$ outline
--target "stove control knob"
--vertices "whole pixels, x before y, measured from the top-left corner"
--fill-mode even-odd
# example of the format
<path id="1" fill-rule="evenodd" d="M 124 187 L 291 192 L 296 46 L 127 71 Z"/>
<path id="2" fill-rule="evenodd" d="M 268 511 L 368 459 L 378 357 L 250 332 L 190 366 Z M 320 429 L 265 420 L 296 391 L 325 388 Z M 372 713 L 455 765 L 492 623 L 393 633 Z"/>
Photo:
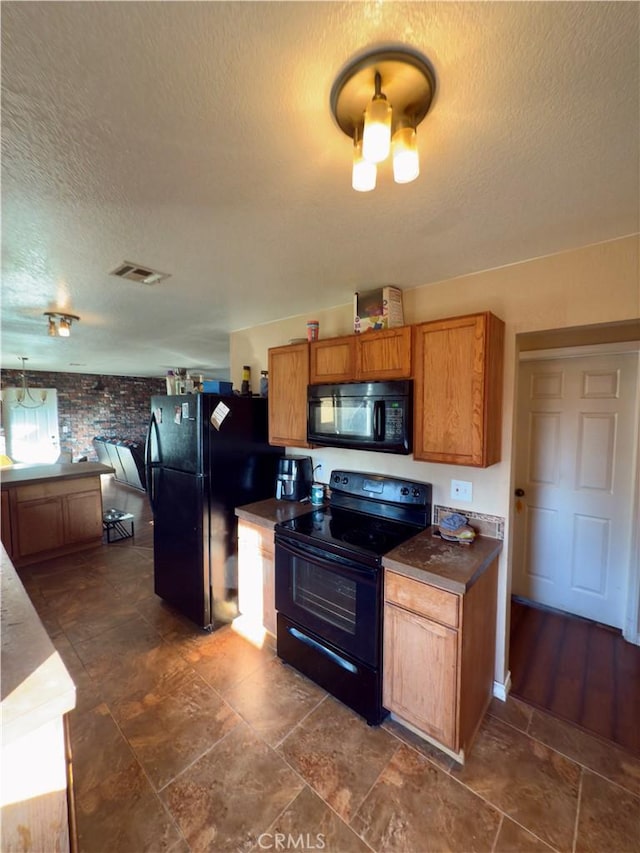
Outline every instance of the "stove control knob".
<path id="1" fill-rule="evenodd" d="M 345 485 L 349 482 L 348 477 L 343 477 L 342 480 L 342 484 L 346 484 Z"/>
<path id="2" fill-rule="evenodd" d="M 420 497 L 420 491 L 418 488 L 414 488 L 413 491 L 413 496 L 417 498 Z"/>
<path id="3" fill-rule="evenodd" d="M 340 481 L 340 477 L 337 475 L 336 474 L 333 478 L 334 482 L 339 483 Z"/>
<path id="4" fill-rule="evenodd" d="M 404 496 L 407 496 L 409 493 L 409 489 L 406 487 L 402 487 L 400 490 L 400 494 Z"/>

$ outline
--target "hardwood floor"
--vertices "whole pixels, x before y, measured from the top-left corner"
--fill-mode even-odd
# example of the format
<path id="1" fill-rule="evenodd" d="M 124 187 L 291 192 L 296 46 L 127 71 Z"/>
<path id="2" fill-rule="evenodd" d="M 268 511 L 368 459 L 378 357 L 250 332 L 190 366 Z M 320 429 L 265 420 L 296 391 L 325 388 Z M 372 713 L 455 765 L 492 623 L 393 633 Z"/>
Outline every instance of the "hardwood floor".
<path id="1" fill-rule="evenodd" d="M 640 648 L 625 641 L 619 631 L 582 618 L 542 608 L 514 599 L 511 606 L 510 665 L 512 680 L 512 694 L 526 702 L 571 722 L 588 731 L 619 744 L 635 754 L 640 754 Z"/>

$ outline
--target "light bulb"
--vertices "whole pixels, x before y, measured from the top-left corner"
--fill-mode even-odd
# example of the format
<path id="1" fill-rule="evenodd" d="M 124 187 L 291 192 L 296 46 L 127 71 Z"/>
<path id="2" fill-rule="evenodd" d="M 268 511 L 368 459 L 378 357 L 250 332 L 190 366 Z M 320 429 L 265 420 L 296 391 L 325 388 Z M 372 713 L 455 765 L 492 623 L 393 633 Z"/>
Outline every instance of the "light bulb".
<path id="1" fill-rule="evenodd" d="M 61 317 L 59 324 L 59 328 L 58 335 L 64 337 L 70 337 L 70 327 L 71 321 L 64 317 Z"/>
<path id="2" fill-rule="evenodd" d="M 409 126 L 402 126 L 397 129 L 393 136 L 393 171 L 395 183 L 407 183 L 417 179 L 420 171 L 416 132 L 414 128 Z"/>
<path id="3" fill-rule="evenodd" d="M 48 336 L 57 336 L 58 333 L 54 317 L 49 317 Z"/>
<path id="4" fill-rule="evenodd" d="M 376 165 L 364 159 L 362 155 L 362 139 L 358 139 L 357 133 L 354 139 L 353 168 L 352 171 L 352 186 L 354 190 L 361 192 L 366 192 L 375 189 L 376 184 L 377 170 Z"/>
<path id="5" fill-rule="evenodd" d="M 380 75 L 376 74 L 376 93 L 365 109 L 363 140 L 363 157 L 371 163 L 379 163 L 386 159 L 390 152 L 392 109 L 386 98 L 380 91 Z"/>

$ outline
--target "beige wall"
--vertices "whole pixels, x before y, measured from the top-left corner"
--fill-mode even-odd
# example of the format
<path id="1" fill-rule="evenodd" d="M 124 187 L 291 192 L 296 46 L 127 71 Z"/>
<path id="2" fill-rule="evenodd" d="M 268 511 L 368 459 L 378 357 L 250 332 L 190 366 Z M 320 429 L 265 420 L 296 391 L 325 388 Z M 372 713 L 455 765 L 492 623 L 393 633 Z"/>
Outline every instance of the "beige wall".
<path id="1" fill-rule="evenodd" d="M 514 398 L 517 373 L 518 335 L 549 330 L 559 330 L 598 324 L 615 324 L 640 318 L 640 238 L 634 236 L 455 279 L 428 284 L 403 293 L 405 323 L 411 323 L 489 310 L 505 321 L 505 351 L 502 462 L 484 470 L 416 462 L 410 457 L 329 449 L 312 451 L 314 465 L 321 464 L 318 479 L 327 483 L 332 467 L 347 467 L 409 477 L 433 483 L 434 503 L 450 505 L 450 482 L 451 478 L 471 481 L 473 485 L 473 502 L 459 507 L 504 516 L 508 521 L 511 510 Z M 268 347 L 287 344 L 291 338 L 304 337 L 307 317 L 300 316 L 235 332 L 231 336 L 231 376 L 235 387 L 240 385 L 242 364 L 250 364 L 255 378 L 267 365 Z M 500 599 L 496 656 L 496 681 L 504 682 L 506 671 L 509 590 L 510 586 L 510 525 L 507 520 L 505 541 L 500 570 Z M 350 302 L 330 310 L 316 313 L 322 338 L 352 332 L 351 294 L 344 294 Z M 567 332 L 567 341 L 560 331 L 554 335 L 554 347 L 573 343 L 572 333 Z M 594 341 L 603 336 L 594 330 Z"/>

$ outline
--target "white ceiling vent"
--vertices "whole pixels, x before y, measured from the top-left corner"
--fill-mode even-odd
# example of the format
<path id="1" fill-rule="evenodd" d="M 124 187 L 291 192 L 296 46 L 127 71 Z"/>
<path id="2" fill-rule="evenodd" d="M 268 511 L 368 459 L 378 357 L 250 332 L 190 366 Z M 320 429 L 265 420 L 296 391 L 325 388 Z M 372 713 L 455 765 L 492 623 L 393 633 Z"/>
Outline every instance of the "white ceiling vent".
<path id="1" fill-rule="evenodd" d="M 171 275 L 154 270 L 135 263 L 124 261 L 115 269 L 110 274 L 132 281 L 149 285 L 154 285 L 167 278 Z"/>

